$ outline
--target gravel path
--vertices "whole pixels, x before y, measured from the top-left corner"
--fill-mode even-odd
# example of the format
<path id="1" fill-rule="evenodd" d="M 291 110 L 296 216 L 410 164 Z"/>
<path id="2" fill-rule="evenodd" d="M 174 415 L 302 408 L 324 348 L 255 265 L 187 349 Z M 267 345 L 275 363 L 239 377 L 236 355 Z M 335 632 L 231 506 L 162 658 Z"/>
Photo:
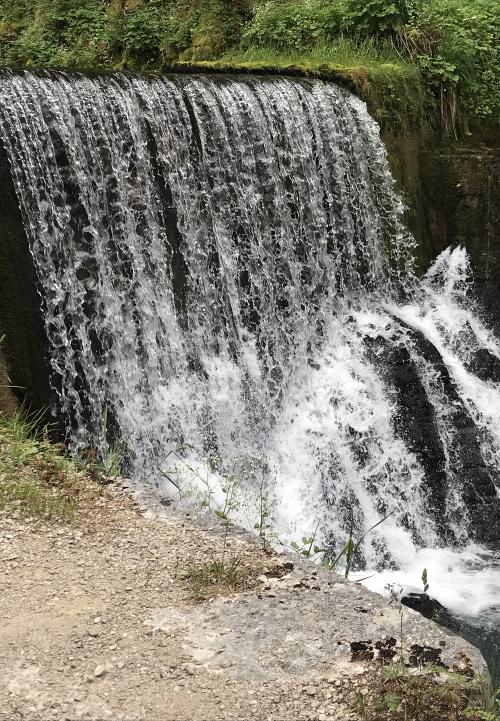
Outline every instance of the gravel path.
<path id="1" fill-rule="evenodd" d="M 368 697 L 375 659 L 393 646 L 400 615 L 380 597 L 290 556 L 268 555 L 254 539 L 238 529 L 230 530 L 226 554 L 237 557 L 252 574 L 244 589 L 195 603 L 185 577 L 186 570 L 220 556 L 224 537 L 223 525 L 211 516 L 154 505 L 145 516 L 142 507 L 121 491 L 108 490 L 96 501 L 90 513 L 71 526 L 28 521 L 5 512 L 0 515 L 0 562 L 2 570 L 0 649 L 0 721 L 102 721 L 212 721 L 233 720 L 340 721 L 357 718 L 353 703 L 358 696 Z M 477 650 L 409 610 L 405 610 L 405 647 L 417 642 L 437 648 L 446 665 L 484 667 Z"/>

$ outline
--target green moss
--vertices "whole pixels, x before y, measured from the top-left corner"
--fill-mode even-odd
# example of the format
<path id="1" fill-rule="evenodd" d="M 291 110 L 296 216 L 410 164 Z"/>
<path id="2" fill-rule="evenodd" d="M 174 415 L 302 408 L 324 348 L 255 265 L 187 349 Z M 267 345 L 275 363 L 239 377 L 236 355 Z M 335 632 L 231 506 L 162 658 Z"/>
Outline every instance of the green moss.
<path id="1" fill-rule="evenodd" d="M 398 127 L 424 122 L 424 94 L 418 70 L 415 66 L 377 53 L 371 44 L 359 44 L 343 40 L 324 48 L 319 47 L 306 52 L 289 54 L 265 49 L 253 49 L 225 53 L 220 59 L 210 61 L 174 63 L 172 68 L 192 71 L 271 73 L 317 77 L 335 81 L 351 89 L 367 102 L 371 113 L 382 125 Z"/>

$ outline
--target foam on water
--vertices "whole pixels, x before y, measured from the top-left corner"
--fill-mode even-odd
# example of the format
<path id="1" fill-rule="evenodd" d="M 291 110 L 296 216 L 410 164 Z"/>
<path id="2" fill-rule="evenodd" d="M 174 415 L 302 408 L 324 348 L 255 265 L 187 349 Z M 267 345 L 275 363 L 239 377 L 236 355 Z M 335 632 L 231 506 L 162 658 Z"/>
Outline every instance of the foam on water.
<path id="1" fill-rule="evenodd" d="M 479 617 L 487 611 L 495 609 L 500 621 L 500 563 L 495 554 L 488 552 L 480 546 L 472 544 L 460 549 L 443 548 L 439 549 L 424 548 L 416 549 L 413 555 L 400 569 L 375 574 L 364 582 L 369 589 L 387 595 L 387 586 L 391 584 L 401 585 L 405 592 L 423 592 L 421 577 L 423 570 L 427 569 L 429 584 L 429 593 L 451 612 L 459 616 Z M 369 575 L 368 571 L 363 571 L 363 576 Z"/>

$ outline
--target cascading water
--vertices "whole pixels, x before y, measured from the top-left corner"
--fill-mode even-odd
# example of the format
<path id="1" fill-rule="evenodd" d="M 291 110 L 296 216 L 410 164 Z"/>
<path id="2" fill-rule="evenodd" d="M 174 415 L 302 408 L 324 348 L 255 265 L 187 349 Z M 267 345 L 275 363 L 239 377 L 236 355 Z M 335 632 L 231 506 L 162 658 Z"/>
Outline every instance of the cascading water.
<path id="1" fill-rule="evenodd" d="M 0 78 L 0 136 L 8 156 L 38 278 L 59 417 L 65 420 L 71 445 L 76 451 L 92 446 L 104 453 L 111 434 L 126 446 L 129 472 L 137 478 L 168 485 L 172 452 L 209 484 L 237 476 L 250 526 L 258 519 L 256 494 L 271 504 L 274 527 L 289 540 L 317 530 L 318 538 L 334 547 L 343 542 L 353 520 L 358 534 L 390 516 L 365 538 L 358 564 L 413 581 L 427 565 L 435 596 L 456 610 L 483 612 L 500 598 L 500 574 L 490 550 L 500 542 L 500 345 L 472 303 L 467 256 L 461 248 L 444 252 L 420 283 L 412 275 L 412 240 L 402 224 L 402 205 L 395 191 L 378 129 L 362 102 L 346 91 L 320 80 L 178 76 L 149 79 L 119 73 L 105 77 L 3 72 Z M 462 572 L 476 581 L 451 594 L 448 579 Z"/>

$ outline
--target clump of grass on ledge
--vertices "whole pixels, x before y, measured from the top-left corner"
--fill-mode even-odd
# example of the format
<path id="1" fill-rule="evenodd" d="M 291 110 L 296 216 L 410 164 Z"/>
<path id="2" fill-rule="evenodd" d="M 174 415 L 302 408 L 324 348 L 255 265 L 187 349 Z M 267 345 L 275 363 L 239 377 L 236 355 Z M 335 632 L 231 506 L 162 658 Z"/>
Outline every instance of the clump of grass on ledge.
<path id="1" fill-rule="evenodd" d="M 344 37 L 340 37 L 330 43 L 316 45 L 308 49 L 292 51 L 287 51 L 262 47 L 255 47 L 244 50 L 234 50 L 224 54 L 218 61 L 243 65 L 265 65 L 277 68 L 281 67 L 296 66 L 306 71 L 317 72 L 332 70 L 345 71 L 352 71 L 362 68 L 374 75 L 379 75 L 387 78 L 394 74 L 401 75 L 407 79 L 414 79 L 418 77 L 418 71 L 413 64 L 402 59 L 394 50 L 378 48 L 371 39 L 360 41 L 354 41 Z"/>
<path id="2" fill-rule="evenodd" d="M 10 419 L 0 413 L 0 511 L 15 511 L 24 517 L 40 517 L 47 520 L 61 520 L 70 522 L 74 520 L 79 501 L 96 496 L 100 492 L 99 487 L 76 461 L 64 455 L 62 446 L 50 443 L 46 433 L 36 434 L 41 417 L 29 417 L 21 411 L 17 411 Z"/>
<path id="3" fill-rule="evenodd" d="M 422 117 L 424 113 L 424 93 L 419 68 L 415 64 L 404 60 L 392 47 L 378 48 L 372 40 L 354 41 L 343 36 L 327 44 L 319 44 L 306 50 L 289 51 L 260 47 L 229 51 L 216 60 L 194 63 L 174 63 L 178 67 L 183 65 L 206 70 L 233 71 L 294 73 L 337 80 L 349 86 L 364 99 L 377 119 L 400 122 L 403 116 L 407 119 L 414 120 Z"/>
<path id="4" fill-rule="evenodd" d="M 488 680 L 482 677 L 449 672 L 430 666 L 410 670 L 397 663 L 382 669 L 374 670 L 373 677 L 370 681 L 371 690 L 368 696 L 359 695 L 354 704 L 357 715 L 364 721 L 500 721 L 500 703 Z"/>
<path id="5" fill-rule="evenodd" d="M 184 576 L 187 582 L 191 594 L 194 600 L 201 601 L 218 595 L 222 595 L 244 589 L 248 585 L 251 575 L 250 569 L 242 565 L 240 559 L 234 557 L 227 560 L 221 559 L 215 559 L 198 566 L 194 566 L 188 569 Z"/>

